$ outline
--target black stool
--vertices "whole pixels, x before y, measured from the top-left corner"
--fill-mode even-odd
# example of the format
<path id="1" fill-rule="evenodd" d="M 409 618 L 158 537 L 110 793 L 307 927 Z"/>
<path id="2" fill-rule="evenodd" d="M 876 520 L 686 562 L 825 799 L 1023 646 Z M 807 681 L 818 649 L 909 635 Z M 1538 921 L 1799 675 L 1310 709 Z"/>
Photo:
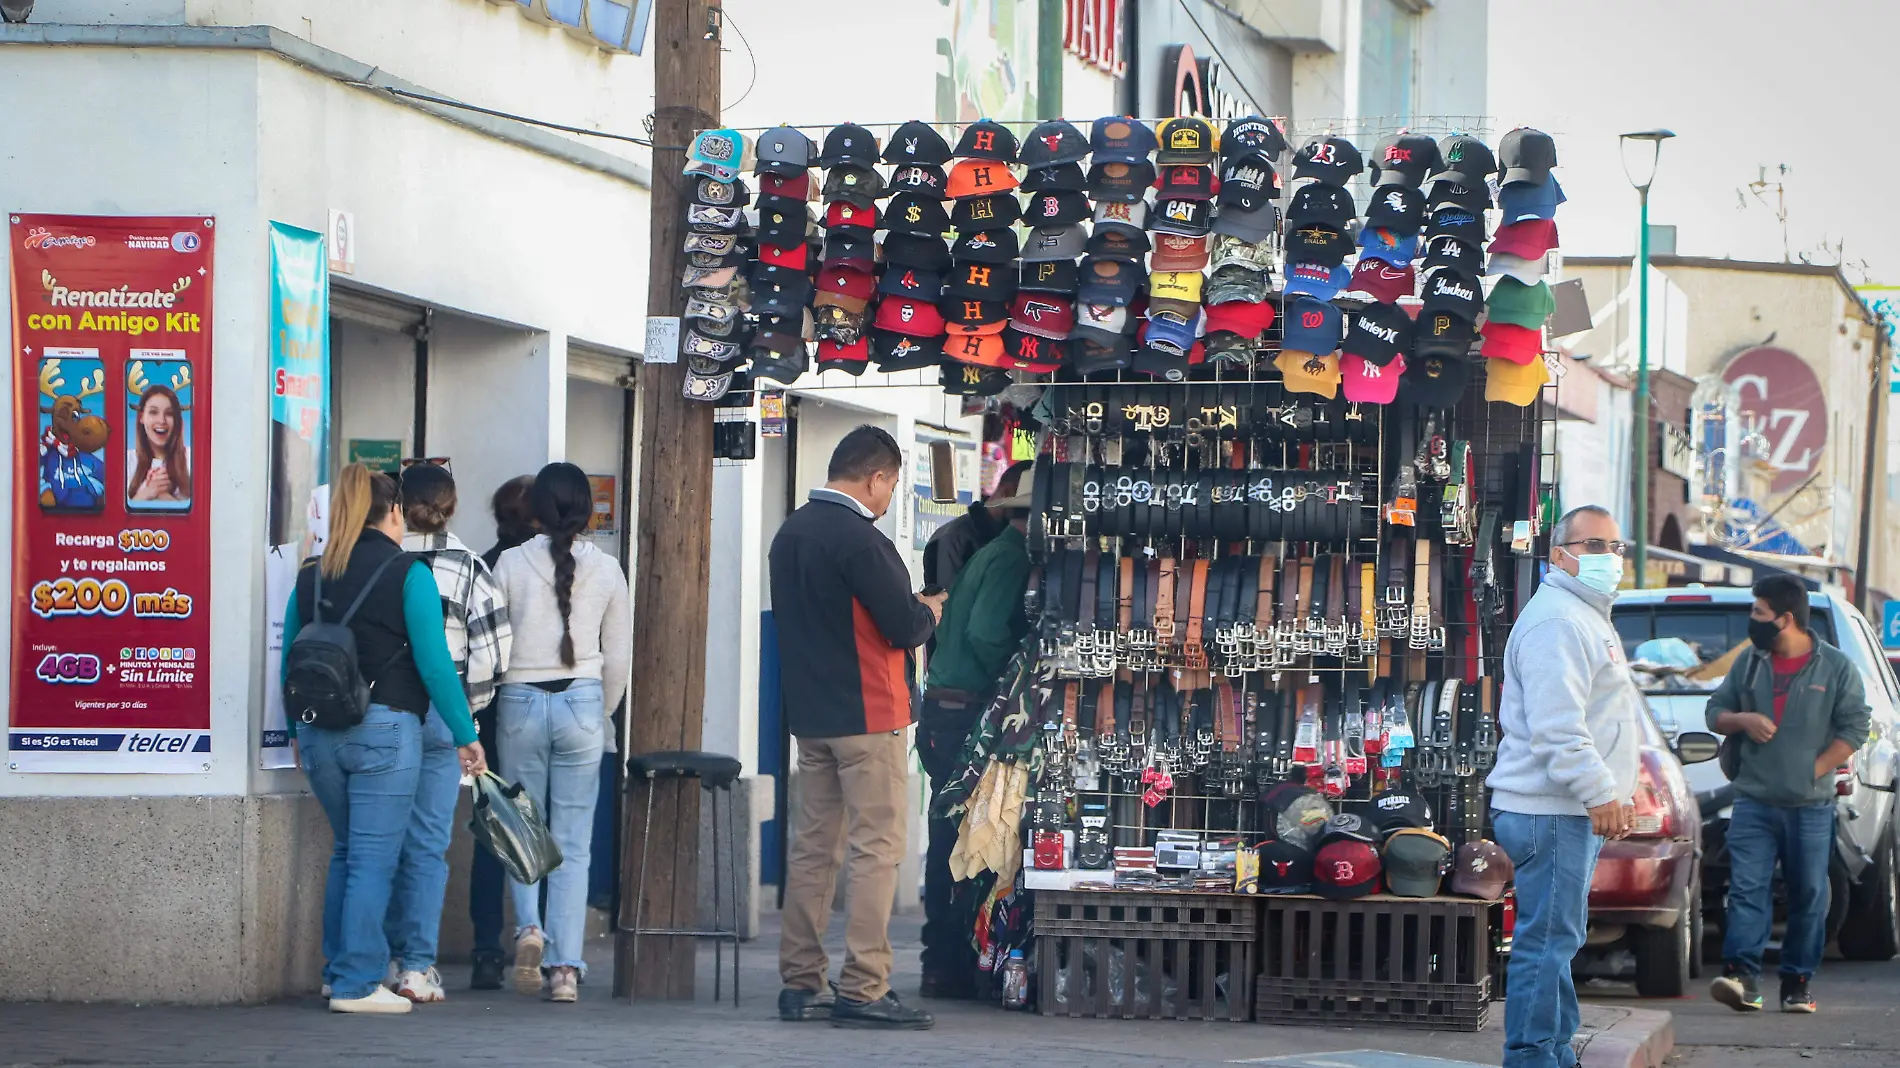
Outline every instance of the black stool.
<path id="1" fill-rule="evenodd" d="M 695 751 L 668 751 L 633 755 L 627 761 L 628 780 L 645 779 L 648 785 L 640 873 L 633 937 L 632 970 L 638 973 L 640 936 L 673 936 L 715 939 L 715 1000 L 721 999 L 723 955 L 720 944 L 729 940 L 734 951 L 734 1007 L 739 1004 L 739 975 L 738 892 L 736 862 L 731 873 L 732 927 L 721 928 L 722 903 L 720 793 L 727 793 L 727 832 L 731 831 L 732 790 L 743 769 L 740 761 L 732 756 Z M 696 779 L 711 796 L 713 808 L 712 837 L 714 868 L 714 907 L 712 930 L 684 928 L 645 928 L 642 923 L 655 784 L 658 779 Z M 736 845 L 740 838 L 733 833 L 732 838 Z"/>

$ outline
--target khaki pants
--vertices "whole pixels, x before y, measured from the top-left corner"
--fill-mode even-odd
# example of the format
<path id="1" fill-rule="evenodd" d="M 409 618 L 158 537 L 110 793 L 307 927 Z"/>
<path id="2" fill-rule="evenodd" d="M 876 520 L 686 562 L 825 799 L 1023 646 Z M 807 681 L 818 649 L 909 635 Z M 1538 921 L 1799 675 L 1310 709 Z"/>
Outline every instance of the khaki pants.
<path id="1" fill-rule="evenodd" d="M 908 775 L 908 748 L 902 732 L 798 740 L 800 800 L 794 836 L 787 859 L 780 964 L 784 987 L 812 991 L 824 989 L 830 963 L 822 943 L 831 911 L 838 870 L 848 844 L 848 912 L 845 935 L 846 957 L 839 979 L 840 994 L 855 1001 L 874 1001 L 887 994 L 893 954 L 887 933 L 908 829 L 904 802 Z"/>

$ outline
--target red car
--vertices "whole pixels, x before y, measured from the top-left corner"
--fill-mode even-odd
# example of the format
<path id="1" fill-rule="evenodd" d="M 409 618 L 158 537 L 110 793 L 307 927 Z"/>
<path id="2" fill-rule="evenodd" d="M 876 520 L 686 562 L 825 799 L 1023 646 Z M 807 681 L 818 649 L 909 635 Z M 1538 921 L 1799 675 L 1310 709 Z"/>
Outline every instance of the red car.
<path id="1" fill-rule="evenodd" d="M 1641 762 L 1634 797 L 1634 830 L 1629 838 L 1604 844 L 1591 886 L 1587 942 L 1576 963 L 1579 976 L 1627 977 L 1633 959 L 1636 992 L 1643 997 L 1681 997 L 1701 971 L 1703 929 L 1700 880 L 1702 819 L 1681 765 L 1715 758 L 1720 743 L 1715 735 L 1699 732 L 1681 733 L 1674 752 L 1650 715 L 1641 718 L 1642 739 Z"/>

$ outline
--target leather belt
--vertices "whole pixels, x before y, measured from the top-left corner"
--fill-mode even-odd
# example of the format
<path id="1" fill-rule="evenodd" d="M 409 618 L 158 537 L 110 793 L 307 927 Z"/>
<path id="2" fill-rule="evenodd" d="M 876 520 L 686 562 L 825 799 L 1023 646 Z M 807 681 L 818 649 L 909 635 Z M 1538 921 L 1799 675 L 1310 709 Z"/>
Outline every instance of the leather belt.
<path id="1" fill-rule="evenodd" d="M 1425 540 L 1415 542 L 1415 557 L 1413 567 L 1413 602 L 1408 635 L 1408 646 L 1415 651 L 1429 648 L 1431 620 L 1431 596 L 1430 587 L 1432 556 L 1431 543 Z"/>
<path id="2" fill-rule="evenodd" d="M 1158 582 L 1153 619 L 1157 645 L 1171 644 L 1175 631 L 1175 587 L 1177 564 L 1173 558 L 1162 558 L 1158 564 Z"/>
<path id="3" fill-rule="evenodd" d="M 1206 599 L 1210 562 L 1205 559 L 1198 559 L 1192 562 L 1192 572 L 1189 601 L 1189 609 L 1183 653 L 1184 662 L 1190 669 L 1205 669 L 1208 664 L 1202 633 L 1206 609 Z"/>
<path id="4" fill-rule="evenodd" d="M 1376 655 L 1379 637 L 1379 629 L 1377 616 L 1376 565 L 1368 561 L 1359 565 L 1360 579 L 1357 603 L 1359 616 L 1358 637 L 1363 655 L 1370 658 Z"/>
<path id="5" fill-rule="evenodd" d="M 1116 629 L 1123 637 L 1124 644 L 1132 628 L 1132 618 L 1133 599 L 1135 595 L 1135 558 L 1131 555 L 1124 555 L 1118 561 L 1118 574 L 1116 607 L 1117 613 Z"/>
<path id="6" fill-rule="evenodd" d="M 1431 609 L 1430 619 L 1432 628 L 1427 647 L 1437 652 L 1446 649 L 1445 607 L 1448 603 L 1446 584 L 1446 560 L 1449 555 L 1449 548 L 1441 545 L 1438 551 L 1432 554 L 1430 573 Z"/>
<path id="7" fill-rule="evenodd" d="M 1330 559 L 1324 619 L 1325 627 L 1326 650 L 1329 655 L 1343 656 L 1347 653 L 1346 642 L 1347 633 L 1345 607 L 1348 603 L 1346 586 L 1348 574 L 1356 574 L 1356 569 L 1349 571 L 1346 558 L 1343 554 L 1333 554 Z"/>

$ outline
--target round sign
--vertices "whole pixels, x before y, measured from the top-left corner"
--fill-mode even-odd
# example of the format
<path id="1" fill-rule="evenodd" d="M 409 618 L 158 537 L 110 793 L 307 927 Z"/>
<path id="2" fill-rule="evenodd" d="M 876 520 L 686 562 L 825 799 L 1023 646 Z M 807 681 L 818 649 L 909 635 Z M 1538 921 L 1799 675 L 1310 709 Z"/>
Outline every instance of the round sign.
<path id="1" fill-rule="evenodd" d="M 1759 435 L 1767 444 L 1758 457 L 1767 461 L 1776 471 L 1770 489 L 1778 494 L 1796 488 L 1817 470 L 1827 439 L 1828 415 L 1825 393 L 1812 368 L 1796 354 L 1780 348 L 1758 347 L 1742 352 L 1725 368 L 1721 380 L 1735 390 L 1742 432 L 1747 435 Z"/>

